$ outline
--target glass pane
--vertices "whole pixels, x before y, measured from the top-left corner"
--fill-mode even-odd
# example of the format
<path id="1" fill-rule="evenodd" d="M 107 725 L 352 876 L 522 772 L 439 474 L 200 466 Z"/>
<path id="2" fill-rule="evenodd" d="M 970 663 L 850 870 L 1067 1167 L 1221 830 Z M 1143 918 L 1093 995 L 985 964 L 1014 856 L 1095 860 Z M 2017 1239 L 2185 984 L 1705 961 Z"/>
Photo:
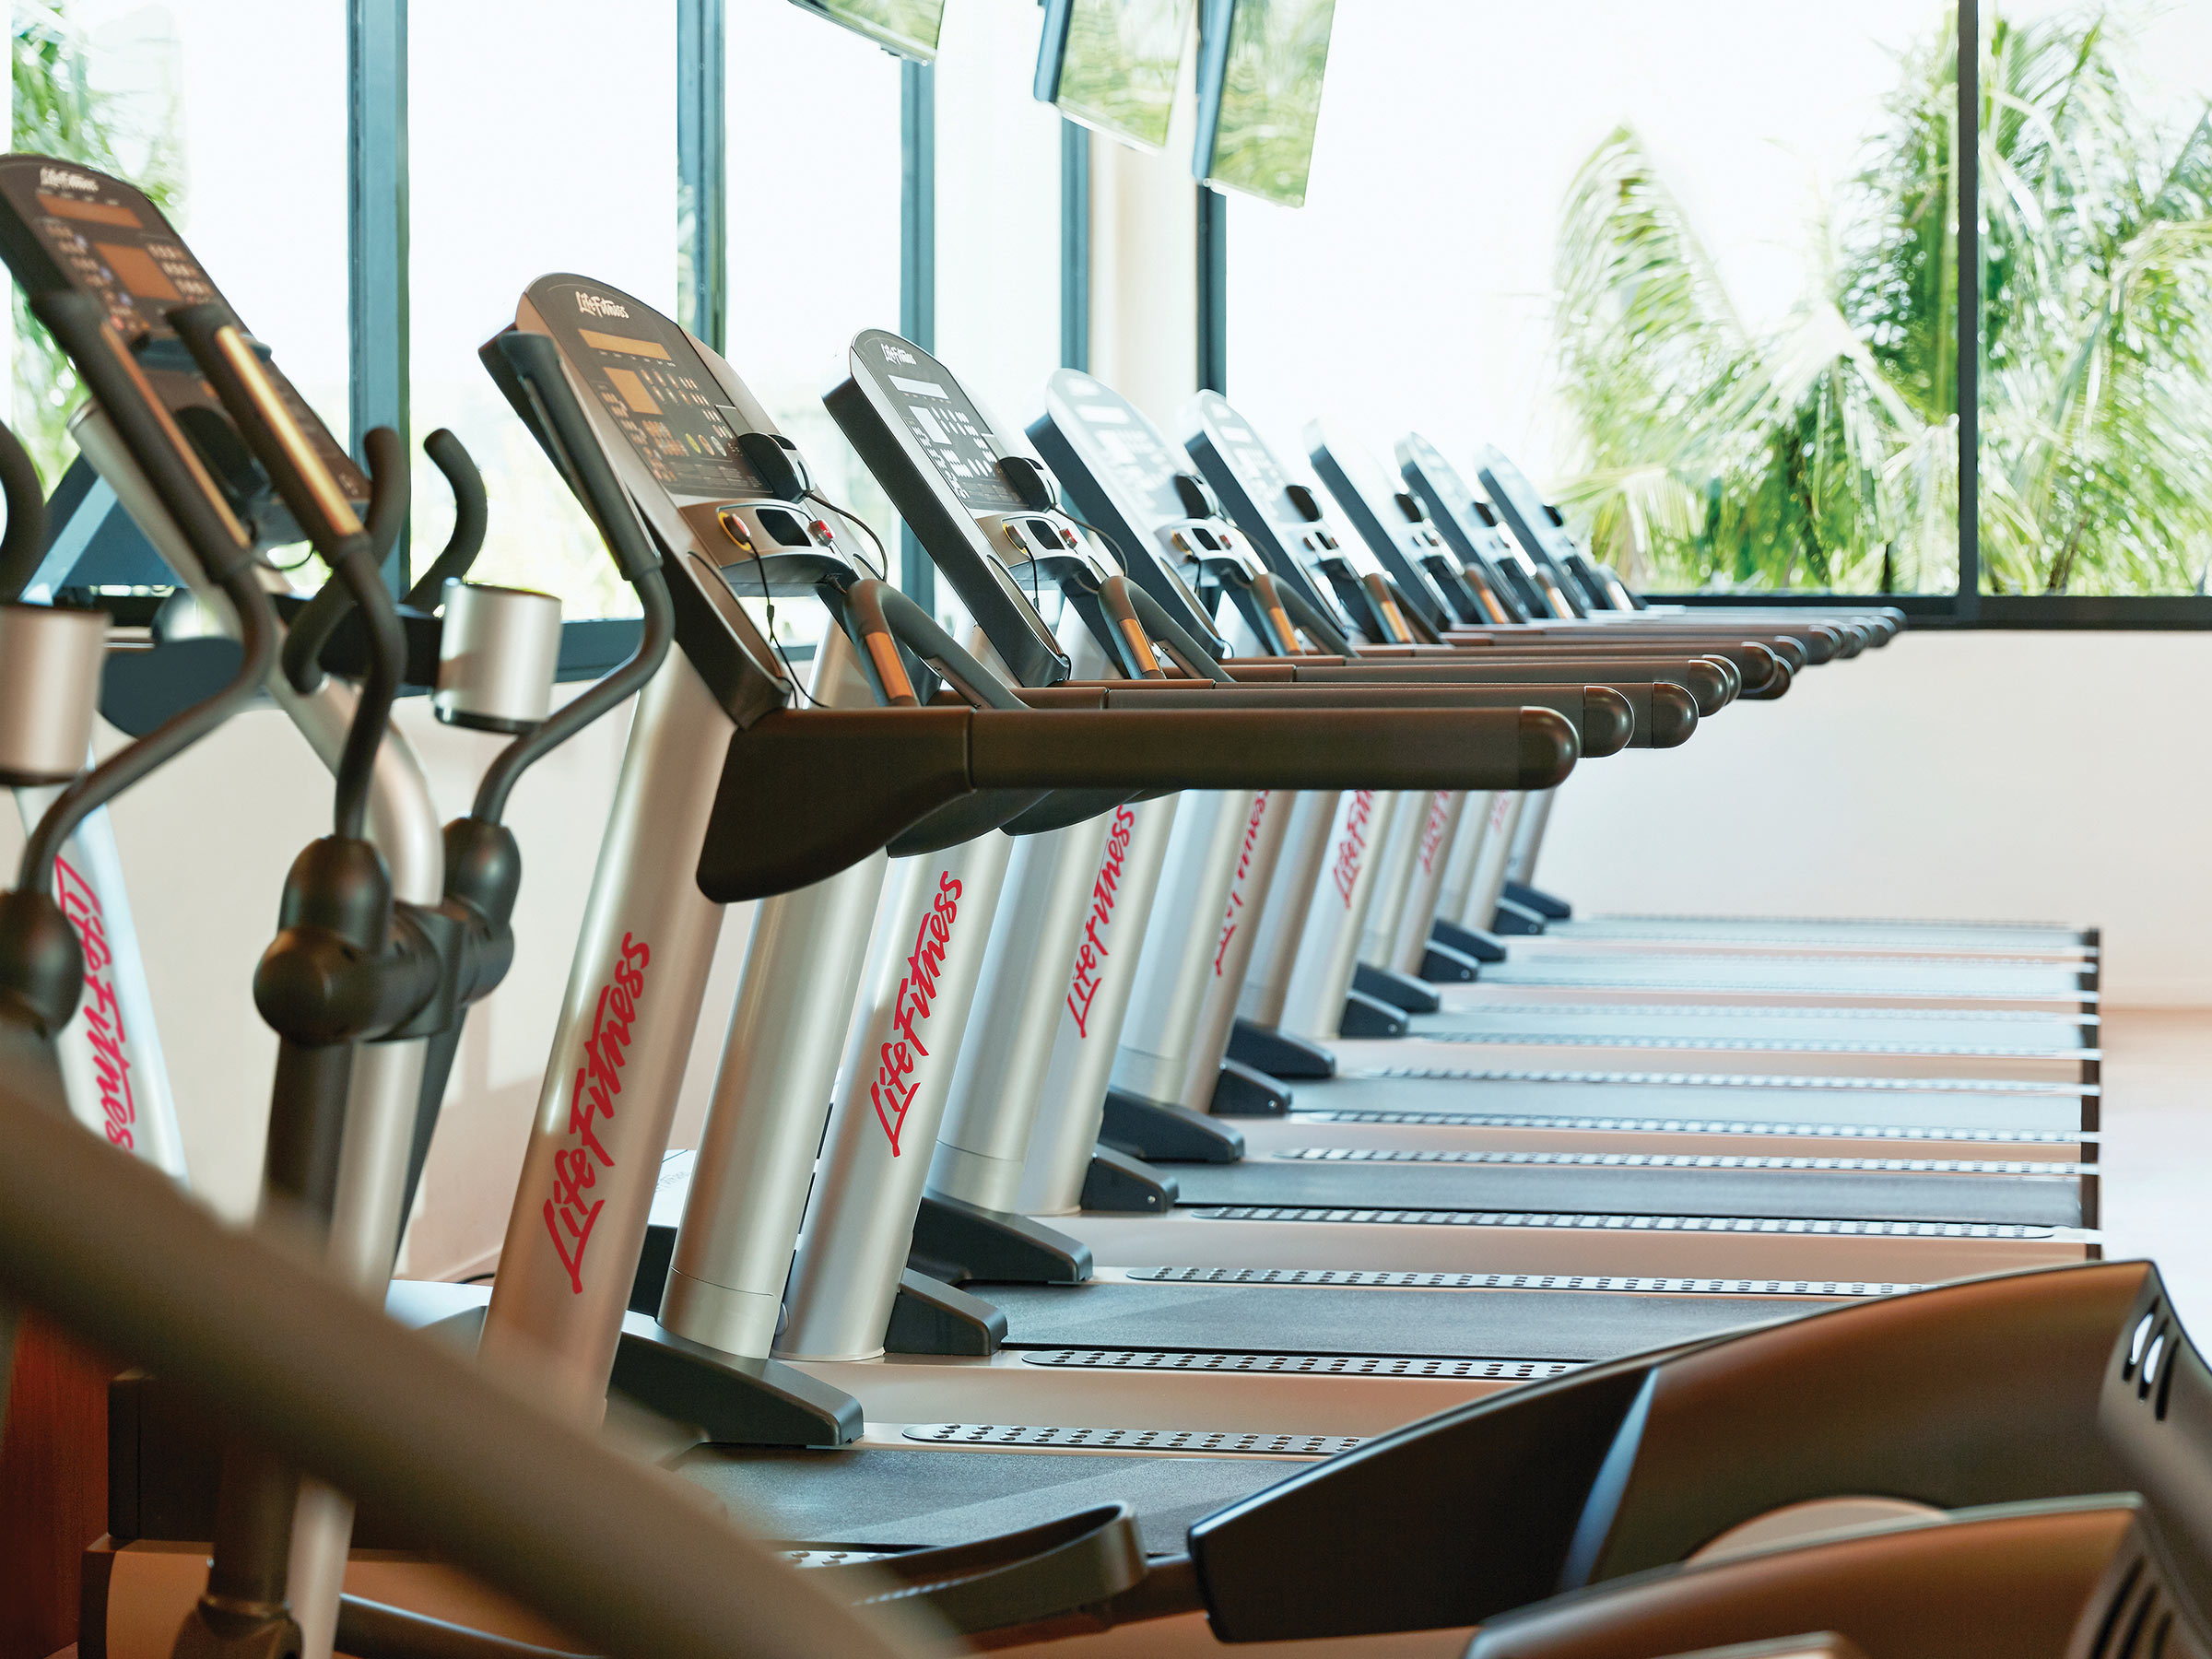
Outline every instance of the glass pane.
<path id="1" fill-rule="evenodd" d="M 1600 0 L 1576 6 L 1470 6 L 1446 0 L 1338 7 L 1307 203 L 1296 212 L 1236 197 L 1230 211 L 1230 396 L 1286 450 L 1314 416 L 1340 420 L 1382 458 L 1409 429 L 1427 435 L 1466 475 L 1477 446 L 1496 443 L 1562 506 L 1576 535 L 1638 585 L 1659 590 L 1717 584 L 1947 591 L 1956 583 L 1956 426 L 1947 349 L 1951 235 L 1946 199 L 1947 124 L 1935 77 L 1947 12 L 1938 0 L 1871 0 L 1845 8 L 1710 0 L 1694 11 Z"/>
<path id="2" fill-rule="evenodd" d="M 1191 38 L 1192 0 L 1072 0 L 1055 99 L 1063 112 L 1092 126 L 1157 151 L 1165 145 L 1182 58 Z"/>
<path id="3" fill-rule="evenodd" d="M 13 149 L 78 160 L 135 182 L 165 207 L 248 325 L 270 343 L 288 375 L 342 441 L 347 436 L 347 339 L 346 50 L 343 9 L 265 0 L 51 0 L 17 10 L 13 26 Z M 18 303 L 13 419 L 52 487 L 73 454 L 65 418 L 76 401 L 74 377 Z"/>
<path id="4" fill-rule="evenodd" d="M 412 417 L 417 441 L 441 424 L 457 432 L 481 468 L 490 498 L 489 534 L 472 577 L 557 593 L 568 618 L 635 614 L 635 602 L 572 497 L 482 369 L 477 347 L 512 320 L 525 285 L 552 270 L 589 275 L 672 313 L 676 307 L 677 166 L 674 99 L 644 95 L 607 61 L 606 8 L 589 0 L 538 0 L 524 29 L 505 7 L 418 5 L 410 13 L 411 321 Z M 650 88 L 673 88 L 676 35 L 673 7 L 653 6 L 623 13 L 620 53 L 625 63 L 663 66 Z M 435 555 L 452 526 L 451 491 L 419 452 L 415 470 L 414 569 L 422 570 Z"/>
<path id="5" fill-rule="evenodd" d="M 1983 591 L 1999 594 L 2164 594 L 2203 593 L 2212 553 L 2212 469 L 2205 464 L 2206 433 L 2212 430 L 2212 4 L 2194 0 L 2151 8 L 2018 2 L 1984 7 L 1982 160 L 1984 273 L 1979 546 Z"/>
<path id="6" fill-rule="evenodd" d="M 853 511 L 882 538 L 896 580 L 898 519 L 823 407 L 822 394 L 844 376 L 849 342 L 864 327 L 899 328 L 900 312 L 900 65 L 886 53 L 782 0 L 730 0 L 725 18 L 729 196 L 727 359 L 803 453 L 820 492 Z M 809 605 L 779 611 L 779 624 L 818 628 L 819 607 Z"/>
<path id="7" fill-rule="evenodd" d="M 1030 0 L 965 0 L 948 11 L 935 76 L 936 132 L 936 353 L 994 418 L 1011 428 L 1022 428 L 1039 410 L 1044 380 L 1060 362 L 1060 117 L 1032 96 L 1030 76 L 1038 49 L 1041 9 Z"/>

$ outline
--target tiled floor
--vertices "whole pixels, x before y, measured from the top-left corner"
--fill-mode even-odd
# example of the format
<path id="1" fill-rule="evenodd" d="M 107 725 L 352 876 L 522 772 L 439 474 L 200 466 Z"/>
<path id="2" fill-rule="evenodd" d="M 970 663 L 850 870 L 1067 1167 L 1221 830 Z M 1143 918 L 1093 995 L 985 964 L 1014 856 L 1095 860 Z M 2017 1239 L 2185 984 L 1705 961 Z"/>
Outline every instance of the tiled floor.
<path id="1" fill-rule="evenodd" d="M 2182 1314 L 2201 1347 L 2212 1343 L 2212 1010 L 2110 1011 L 2104 1018 L 2102 1197 L 2108 1258 L 2148 1256 L 2159 1264 Z"/>

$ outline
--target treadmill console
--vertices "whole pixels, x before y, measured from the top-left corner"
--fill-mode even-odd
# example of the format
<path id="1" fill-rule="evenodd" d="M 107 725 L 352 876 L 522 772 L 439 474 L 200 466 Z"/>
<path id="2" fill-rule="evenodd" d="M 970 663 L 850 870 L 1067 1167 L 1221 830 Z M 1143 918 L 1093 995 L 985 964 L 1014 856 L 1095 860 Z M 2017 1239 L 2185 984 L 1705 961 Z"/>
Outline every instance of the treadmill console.
<path id="1" fill-rule="evenodd" d="M 1433 629 L 1489 621 L 1474 590 L 1468 586 L 1458 560 L 1414 496 L 1394 484 L 1364 444 L 1319 419 L 1309 422 L 1302 435 L 1312 466 L 1354 529 L 1364 538 L 1408 602 L 1418 608 Z"/>
<path id="2" fill-rule="evenodd" d="M 1057 507 L 1057 480 L 1025 441 L 998 429 L 945 366 L 917 345 L 888 331 L 871 329 L 853 337 L 848 355 L 849 377 L 824 397 L 834 418 L 1018 681 L 1029 687 L 1056 684 L 1069 677 L 1070 664 L 1041 616 L 1011 571 L 1025 565 L 1057 582 L 1068 570 L 1093 583 L 1117 572 Z"/>
<path id="3" fill-rule="evenodd" d="M 1200 391 L 1184 408 L 1185 445 L 1205 477 L 1277 576 L 1325 615 L 1355 618 L 1358 630 L 1376 643 L 1395 643 L 1394 634 L 1377 614 L 1367 578 L 1382 574 L 1379 562 L 1358 536 L 1344 537 L 1328 515 L 1323 497 L 1309 485 L 1294 480 L 1269 446 L 1223 396 L 1211 391 Z"/>
<path id="4" fill-rule="evenodd" d="M 1216 621 L 1194 590 L 1217 582 L 1240 603 L 1266 566 L 1223 512 L 1218 500 L 1184 454 L 1147 416 L 1112 388 L 1079 370 L 1057 370 L 1046 381 L 1043 412 L 1029 426 L 1029 437 L 1053 467 L 1079 513 L 1115 539 L 1134 578 L 1177 620 L 1206 641 L 1216 634 Z M 1226 642 L 1215 641 L 1217 655 L 1227 651 Z"/>
<path id="5" fill-rule="evenodd" d="M 1573 543 L 1555 523 L 1539 491 L 1500 450 L 1487 444 L 1477 453 L 1477 475 L 1489 500 L 1526 555 L 1537 580 L 1563 616 L 1585 617 L 1588 609 L 1575 593 L 1581 584 L 1567 571 L 1566 559 L 1576 555 Z"/>
<path id="6" fill-rule="evenodd" d="M 151 201 L 131 185 L 88 168 L 32 155 L 0 158 L 0 254 L 29 297 L 76 289 L 98 297 L 117 336 L 129 347 L 159 400 L 174 415 L 233 510 L 265 547 L 298 541 L 303 535 L 253 459 L 168 318 L 173 311 L 196 304 L 227 302 L 188 247 Z M 254 346 L 281 399 L 321 460 L 359 511 L 370 495 L 366 477 L 257 341 Z"/>
<path id="7" fill-rule="evenodd" d="M 1426 511 L 1432 524 L 1458 554 L 1472 581 L 1478 578 L 1487 602 L 1500 612 L 1497 620 L 1521 622 L 1549 614 L 1548 606 L 1525 572 L 1488 504 L 1481 501 L 1438 448 L 1416 431 L 1400 439 L 1394 452 L 1405 484 Z"/>
<path id="8" fill-rule="evenodd" d="M 743 595 L 810 590 L 825 579 L 841 587 L 864 573 L 828 516 L 804 499 L 780 495 L 746 455 L 748 441 L 771 439 L 788 474 L 805 479 L 805 462 L 733 371 L 673 320 L 628 292 L 570 272 L 541 276 L 526 289 L 521 321 L 551 336 L 606 434 L 618 439 L 635 466 L 624 476 L 665 542 L 681 545 L 724 571 Z M 681 521 L 686 536 L 665 521 L 670 514 Z"/>

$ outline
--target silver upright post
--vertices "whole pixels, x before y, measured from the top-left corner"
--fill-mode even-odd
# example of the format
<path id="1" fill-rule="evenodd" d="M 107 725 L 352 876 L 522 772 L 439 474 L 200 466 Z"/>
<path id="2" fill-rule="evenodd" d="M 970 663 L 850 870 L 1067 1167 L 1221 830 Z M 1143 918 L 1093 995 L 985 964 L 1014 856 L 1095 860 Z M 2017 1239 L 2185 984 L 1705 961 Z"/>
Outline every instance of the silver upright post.
<path id="1" fill-rule="evenodd" d="M 1014 1207 L 1027 1214 L 1052 1216 L 1076 1213 L 1100 1132 L 1104 1101 L 1138 965 L 1141 945 L 1156 897 L 1182 798 L 1169 795 L 1132 806 L 1127 845 L 1118 851 L 1110 834 L 1092 886 L 1092 899 L 1069 972 L 1060 982 L 1063 993 Z"/>
<path id="2" fill-rule="evenodd" d="M 1530 794 L 1507 865 L 1506 879 L 1524 885 L 1533 884 L 1534 874 L 1557 794 L 1556 788 Z"/>
<path id="3" fill-rule="evenodd" d="M 1125 806 L 1066 830 L 1020 838 L 1014 850 L 976 994 L 977 1015 L 962 1046 L 928 1180 L 928 1190 L 993 1210 L 1011 1211 L 1017 1203 L 1023 1166 L 1068 988 L 1068 977 L 1087 924 L 1115 902 L 1136 814 Z"/>
<path id="4" fill-rule="evenodd" d="M 1218 924 L 1241 856 L 1255 797 L 1250 792 L 1191 793 L 1180 807 L 1160 889 L 1145 937 L 1112 1077 L 1113 1086 L 1152 1101 L 1175 1102 L 1182 1091 L 1218 947 Z"/>
<path id="5" fill-rule="evenodd" d="M 1374 858 L 1373 885 L 1362 929 L 1358 961 L 1382 967 L 1390 967 L 1409 888 L 1418 868 L 1418 842 L 1432 803 L 1426 797 L 1406 794 L 1394 804 L 1388 830 Z"/>
<path id="6" fill-rule="evenodd" d="M 881 1352 L 959 1053 L 1012 849 L 1012 838 L 994 830 L 945 852 L 894 861 L 865 980 L 868 991 L 846 1053 L 818 1176 L 808 1201 L 787 1298 L 788 1322 L 776 1351 L 791 1359 L 864 1359 Z"/>
<path id="7" fill-rule="evenodd" d="M 823 1135 L 888 861 L 879 853 L 825 882 L 759 901 L 674 1251 L 659 1318 L 666 1330 L 728 1353 L 764 1359 L 771 1353 L 814 1163 Z M 812 697 L 826 707 L 867 706 L 874 700 L 842 629 L 830 629 L 817 653 Z"/>
<path id="8" fill-rule="evenodd" d="M 1262 921 L 1275 894 L 1274 878 L 1296 798 L 1294 791 L 1261 791 L 1253 797 L 1236 865 L 1222 911 L 1216 947 L 1184 1077 L 1172 1102 L 1197 1112 L 1210 1110 L 1237 1013 L 1239 1000 Z"/>
<path id="9" fill-rule="evenodd" d="M 1338 1037 L 1367 909 L 1373 888 L 1375 842 L 1387 837 L 1395 798 L 1392 793 L 1362 790 L 1344 793 L 1330 833 L 1328 856 L 1307 909 L 1307 919 L 1278 1025 L 1288 1034 L 1324 1042 Z"/>
<path id="10" fill-rule="evenodd" d="M 1306 791 L 1284 796 L 1288 812 L 1277 868 L 1252 946 L 1250 962 L 1239 996 L 1237 1015 L 1264 1027 L 1279 1027 L 1309 912 L 1318 894 L 1324 865 L 1334 843 L 1330 836 L 1344 806 L 1341 794 Z"/>
<path id="11" fill-rule="evenodd" d="M 108 809 L 103 806 L 88 815 L 55 855 L 52 893 L 76 935 L 87 967 L 79 1006 L 57 1040 L 56 1048 L 72 1114 L 88 1128 L 184 1184 L 188 1176 L 181 1134 L 123 870 Z M 22 788 L 14 793 L 27 830 L 35 825 L 61 789 Z"/>
<path id="12" fill-rule="evenodd" d="M 1481 849 L 1497 806 L 1498 791 L 1477 791 L 1465 794 L 1445 862 L 1444 874 L 1435 903 L 1435 915 L 1456 924 L 1465 915 Z"/>
<path id="13" fill-rule="evenodd" d="M 1487 932 L 1494 924 L 1498 903 L 1503 889 L 1509 860 L 1528 794 L 1522 792 L 1497 792 L 1471 877 L 1465 905 L 1459 919 L 1465 927 Z"/>
<path id="14" fill-rule="evenodd" d="M 616 793 L 480 1342 L 481 1359 L 550 1409 L 587 1424 L 599 1419 L 724 910 L 699 890 L 694 862 L 705 837 L 721 769 L 701 757 L 718 756 L 733 724 L 688 658 L 673 651 L 641 696 Z"/>
<path id="15" fill-rule="evenodd" d="M 1414 849 L 1414 863 L 1387 964 L 1400 972 L 1418 975 L 1425 960 L 1453 839 L 1471 797 L 1462 792 L 1436 791 L 1430 794 Z"/>

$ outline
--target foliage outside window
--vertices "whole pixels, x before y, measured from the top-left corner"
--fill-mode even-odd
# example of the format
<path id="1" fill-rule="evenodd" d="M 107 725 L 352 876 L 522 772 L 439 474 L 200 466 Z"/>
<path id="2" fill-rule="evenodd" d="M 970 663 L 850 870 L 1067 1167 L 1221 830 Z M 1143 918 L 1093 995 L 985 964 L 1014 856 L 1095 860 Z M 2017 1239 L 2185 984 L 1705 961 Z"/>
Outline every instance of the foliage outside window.
<path id="1" fill-rule="evenodd" d="M 171 218 L 178 217 L 184 187 L 173 39 L 157 33 L 136 42 L 145 85 L 124 92 L 105 77 L 95 79 L 88 42 L 62 7 L 16 0 L 12 35 L 12 150 L 66 159 L 131 181 Z M 51 487 L 76 453 L 65 426 L 80 397 L 74 371 L 11 287 L 16 347 L 13 425 Z"/>
<path id="2" fill-rule="evenodd" d="M 1857 591 L 1942 591 L 1956 587 L 1957 386 L 1956 38 L 1948 27 L 1900 59 L 1900 82 L 1854 182 L 1808 231 L 1810 287 L 1784 326 L 1759 335 L 1746 328 L 1676 197 L 1631 129 L 1617 129 L 1591 155 L 1571 188 L 1557 251 L 1559 384 L 1581 462 L 1559 493 L 1599 554 L 1654 588 L 1797 586 Z M 1979 549 L 1985 589 L 2000 593 L 2202 593 L 2212 553 L 2212 471 L 2201 458 L 2212 418 L 2212 113 L 2166 119 L 2138 94 L 2130 11 L 2086 6 L 2031 22 L 1985 24 L 1980 143 L 1984 276 Z"/>

